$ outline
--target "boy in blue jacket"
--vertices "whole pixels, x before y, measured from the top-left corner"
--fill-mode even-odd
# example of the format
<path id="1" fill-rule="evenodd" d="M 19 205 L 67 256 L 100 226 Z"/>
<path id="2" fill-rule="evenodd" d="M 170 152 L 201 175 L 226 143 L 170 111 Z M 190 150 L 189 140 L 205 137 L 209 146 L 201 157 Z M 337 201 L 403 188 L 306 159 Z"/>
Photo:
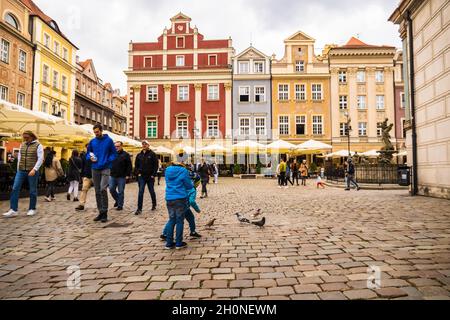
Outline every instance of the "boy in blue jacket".
<path id="1" fill-rule="evenodd" d="M 190 230 L 190 236 L 197 239 L 202 237 L 196 232 L 196 228 L 195 217 L 191 209 L 190 210 L 191 206 L 197 213 L 201 213 L 201 210 L 198 205 L 196 201 L 197 195 L 197 189 L 200 184 L 201 180 L 199 176 L 193 177 L 194 187 L 188 191 L 189 201 L 187 213 L 186 211 L 185 216 L 186 221 L 188 221 Z M 165 241 L 167 240 L 167 230 L 170 223 L 167 223 L 160 238 Z"/>
<path id="2" fill-rule="evenodd" d="M 169 216 L 169 220 L 166 227 L 166 249 L 181 249 L 186 247 L 188 245 L 183 240 L 183 232 L 185 215 L 189 208 L 189 190 L 193 189 L 193 184 L 189 176 L 188 170 L 181 164 L 174 163 L 173 165 L 167 168 L 165 176 L 166 184 L 166 200 Z M 174 229 L 176 225 L 176 241 L 174 244 Z"/>

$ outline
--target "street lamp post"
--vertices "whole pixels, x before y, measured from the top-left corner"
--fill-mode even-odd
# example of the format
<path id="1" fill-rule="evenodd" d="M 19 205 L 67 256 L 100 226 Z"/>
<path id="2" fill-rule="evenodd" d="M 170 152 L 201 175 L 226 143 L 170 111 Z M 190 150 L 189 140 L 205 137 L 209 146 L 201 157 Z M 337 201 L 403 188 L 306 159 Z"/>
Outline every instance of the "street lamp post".
<path id="1" fill-rule="evenodd" d="M 348 149 L 349 159 L 351 156 L 351 149 L 350 151 L 351 138 L 350 134 L 352 130 L 351 125 L 351 120 L 350 116 L 348 112 L 345 112 L 344 116 L 345 115 L 347 119 L 346 128 L 346 133 L 348 140 Z"/>
<path id="2" fill-rule="evenodd" d="M 197 160 L 196 158 L 197 154 L 197 135 L 199 130 L 196 125 L 195 123 L 193 130 L 192 128 L 192 130 L 194 138 L 194 166 L 196 166 Z"/>

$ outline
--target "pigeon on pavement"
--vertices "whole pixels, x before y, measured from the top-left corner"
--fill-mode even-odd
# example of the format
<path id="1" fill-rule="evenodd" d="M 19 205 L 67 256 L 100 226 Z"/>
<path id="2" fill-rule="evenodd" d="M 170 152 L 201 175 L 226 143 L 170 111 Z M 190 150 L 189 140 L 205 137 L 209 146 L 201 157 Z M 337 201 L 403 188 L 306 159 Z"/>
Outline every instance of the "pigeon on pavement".
<path id="1" fill-rule="evenodd" d="M 257 209 L 256 213 L 253 214 L 253 218 L 257 218 L 260 214 L 261 216 L 261 209 Z"/>
<path id="2" fill-rule="evenodd" d="M 236 213 L 237 219 L 238 217 L 239 222 L 244 223 L 251 223 L 250 220 L 249 220 L 246 218 L 242 216 L 241 215 L 240 213 Z"/>
<path id="3" fill-rule="evenodd" d="M 261 228 L 264 227 L 264 226 L 266 222 L 266 218 L 264 216 L 261 221 L 253 222 L 251 223 Z"/>
<path id="4" fill-rule="evenodd" d="M 216 220 L 215 218 L 213 219 L 206 224 L 206 227 L 209 229 L 213 226 Z"/>

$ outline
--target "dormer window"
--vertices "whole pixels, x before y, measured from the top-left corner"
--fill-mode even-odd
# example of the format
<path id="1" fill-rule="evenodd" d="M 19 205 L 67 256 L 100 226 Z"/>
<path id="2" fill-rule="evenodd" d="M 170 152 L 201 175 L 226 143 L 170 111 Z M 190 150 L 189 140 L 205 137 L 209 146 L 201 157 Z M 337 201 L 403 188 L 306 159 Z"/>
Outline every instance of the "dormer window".
<path id="1" fill-rule="evenodd" d="M 263 73 L 264 71 L 264 62 L 255 62 L 254 65 L 254 72 L 257 73 Z"/>
<path id="2" fill-rule="evenodd" d="M 176 56 L 176 66 L 179 67 L 184 67 L 185 65 L 185 57 L 183 56 Z"/>
<path id="3" fill-rule="evenodd" d="M 208 65 L 212 66 L 216 66 L 217 64 L 217 55 L 208 55 Z"/>
<path id="4" fill-rule="evenodd" d="M 20 30 L 19 23 L 16 17 L 10 13 L 7 13 L 5 17 L 5 21 L 11 26 L 17 30 Z"/>

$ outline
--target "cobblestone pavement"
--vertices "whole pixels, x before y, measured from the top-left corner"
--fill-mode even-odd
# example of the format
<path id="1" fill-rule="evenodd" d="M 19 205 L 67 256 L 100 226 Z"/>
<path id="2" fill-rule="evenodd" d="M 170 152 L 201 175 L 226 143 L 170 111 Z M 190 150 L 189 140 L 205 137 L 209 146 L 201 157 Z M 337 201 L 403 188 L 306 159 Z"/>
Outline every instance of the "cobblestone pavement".
<path id="1" fill-rule="evenodd" d="M 133 184 L 127 186 L 125 211 L 118 213 L 111 210 L 109 223 L 118 223 L 119 229 L 92 222 L 96 214 L 93 189 L 90 193 L 87 211 L 83 213 L 75 212 L 76 203 L 65 201 L 65 195 L 58 195 L 55 203 L 47 204 L 39 197 L 39 214 L 34 217 L 26 217 L 23 212 L 27 207 L 27 200 L 20 200 L 21 215 L 13 219 L 0 219 L 0 299 L 275 299 L 450 299 L 450 201 L 420 197 L 412 198 L 404 191 L 357 191 L 346 192 L 341 189 L 318 190 L 310 186 L 279 189 L 273 180 L 246 180 L 222 179 L 219 185 L 210 185 L 210 198 L 198 201 L 204 212 L 197 216 L 198 230 L 204 237 L 200 240 L 188 240 L 189 248 L 177 251 L 163 251 L 164 243 L 158 239 L 168 214 L 163 203 L 164 186 L 157 187 L 159 210 L 151 214 L 149 197 L 146 193 L 144 215 L 137 217 L 133 215 L 137 196 L 137 187 Z M 239 212 L 247 214 L 260 207 L 267 220 L 266 228 L 240 224 L 233 214 Z M 67 268 L 74 265 L 79 266 L 81 271 L 81 288 L 72 290 L 67 287 Z M 367 289 L 368 266 L 380 266 L 381 272 L 381 289 Z M 208 231 L 203 225 L 213 217 L 218 219 L 213 229 Z M 7 211 L 9 202 L 0 202 L 1 213 Z"/>

